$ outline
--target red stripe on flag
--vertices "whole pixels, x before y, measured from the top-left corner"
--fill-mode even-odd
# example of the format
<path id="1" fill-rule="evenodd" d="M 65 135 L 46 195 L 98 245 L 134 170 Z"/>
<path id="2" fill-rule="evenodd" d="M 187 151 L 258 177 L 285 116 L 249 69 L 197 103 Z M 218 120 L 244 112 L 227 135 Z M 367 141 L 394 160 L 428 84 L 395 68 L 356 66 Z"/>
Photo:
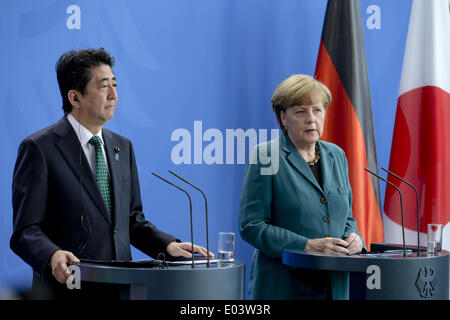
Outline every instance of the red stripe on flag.
<path id="1" fill-rule="evenodd" d="M 370 177 L 363 169 L 368 166 L 366 148 L 363 134 L 359 120 L 354 108 L 344 88 L 340 78 L 326 49 L 321 42 L 316 71 L 316 78 L 325 84 L 331 91 L 333 98 L 332 102 L 327 110 L 324 132 L 322 139 L 336 144 L 343 148 L 348 159 L 349 165 L 349 178 L 353 194 L 353 200 L 352 209 L 354 218 L 357 222 L 358 230 L 361 234 L 366 245 L 370 246 L 371 243 L 384 241 L 381 216 L 372 185 Z"/>
<path id="2" fill-rule="evenodd" d="M 393 172 L 403 177 L 418 188 L 420 200 L 420 220 L 421 232 L 426 232 L 426 223 L 440 223 L 444 225 L 450 221 L 450 94 L 435 86 L 427 86 L 408 91 L 399 97 L 398 102 L 389 169 Z M 395 179 L 389 179 L 402 190 L 405 216 L 404 220 L 406 229 L 417 230 L 416 205 L 416 194 L 406 186 Z M 396 223 L 401 224 L 399 197 L 393 188 L 387 188 L 384 209 L 387 215 Z"/>

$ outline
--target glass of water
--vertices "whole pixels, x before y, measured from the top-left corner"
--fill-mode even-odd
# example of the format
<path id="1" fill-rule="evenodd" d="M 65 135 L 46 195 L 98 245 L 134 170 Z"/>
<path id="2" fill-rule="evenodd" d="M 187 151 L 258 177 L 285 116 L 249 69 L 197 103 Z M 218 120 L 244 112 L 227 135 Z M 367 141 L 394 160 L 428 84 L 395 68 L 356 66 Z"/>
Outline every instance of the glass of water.
<path id="1" fill-rule="evenodd" d="M 218 258 L 219 262 L 224 263 L 234 262 L 234 254 L 235 238 L 235 234 L 232 232 L 219 232 L 218 237 Z"/>
<path id="2" fill-rule="evenodd" d="M 440 253 L 442 249 L 442 236 L 443 228 L 442 224 L 428 224 L 427 227 L 427 253 L 432 254 Z"/>

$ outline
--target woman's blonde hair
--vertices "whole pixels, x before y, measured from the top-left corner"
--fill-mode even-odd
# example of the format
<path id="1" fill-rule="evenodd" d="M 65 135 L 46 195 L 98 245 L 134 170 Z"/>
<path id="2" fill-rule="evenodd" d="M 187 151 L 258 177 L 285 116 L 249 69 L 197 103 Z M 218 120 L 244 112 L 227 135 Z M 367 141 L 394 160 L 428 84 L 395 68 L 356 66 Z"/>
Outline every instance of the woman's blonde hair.
<path id="1" fill-rule="evenodd" d="M 295 106 L 308 105 L 312 104 L 312 96 L 316 93 L 320 93 L 322 96 L 322 102 L 323 106 L 326 110 L 331 102 L 332 98 L 331 92 L 324 84 L 310 76 L 301 74 L 295 74 L 282 81 L 277 87 L 271 99 L 272 107 L 276 115 L 278 123 L 281 129 L 285 131 L 284 127 L 281 121 L 281 111 L 285 112 L 289 108 Z"/>

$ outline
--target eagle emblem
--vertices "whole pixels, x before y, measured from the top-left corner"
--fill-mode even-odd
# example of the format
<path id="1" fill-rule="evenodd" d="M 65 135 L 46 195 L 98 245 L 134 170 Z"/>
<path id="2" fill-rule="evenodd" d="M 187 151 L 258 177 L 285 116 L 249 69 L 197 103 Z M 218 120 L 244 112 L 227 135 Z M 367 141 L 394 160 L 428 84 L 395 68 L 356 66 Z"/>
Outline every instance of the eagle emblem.
<path id="1" fill-rule="evenodd" d="M 436 290 L 437 281 L 435 279 L 435 272 L 433 268 L 428 266 L 427 267 L 423 267 L 419 269 L 419 271 L 417 279 L 415 283 L 417 289 L 419 293 L 422 298 L 431 298 L 434 294 Z"/>

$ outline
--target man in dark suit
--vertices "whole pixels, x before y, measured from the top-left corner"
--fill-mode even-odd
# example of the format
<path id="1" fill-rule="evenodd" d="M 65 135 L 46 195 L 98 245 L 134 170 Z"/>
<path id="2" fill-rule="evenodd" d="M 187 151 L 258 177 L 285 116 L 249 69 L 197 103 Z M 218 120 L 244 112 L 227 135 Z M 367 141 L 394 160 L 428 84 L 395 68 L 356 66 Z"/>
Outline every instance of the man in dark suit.
<path id="1" fill-rule="evenodd" d="M 33 289 L 45 284 L 55 292 L 58 297 L 69 293 L 65 284 L 72 275 L 68 270 L 68 263 L 79 263 L 79 258 L 99 260 L 131 260 L 130 244 L 154 258 L 160 253 L 191 258 L 191 244 L 181 242 L 173 236 L 159 230 L 143 216 L 136 162 L 132 145 L 129 140 L 102 127 L 112 118 L 117 104 L 116 79 L 112 69 L 115 60 L 102 48 L 98 50 L 91 49 L 67 52 L 61 56 L 56 65 L 57 76 L 63 102 L 64 117 L 56 123 L 29 136 L 20 145 L 14 171 L 12 187 L 13 221 L 13 233 L 10 243 L 11 249 L 33 268 Z M 206 256 L 206 249 L 194 245 L 194 251 Z M 108 294 L 108 289 L 100 292 Z M 92 288 L 91 293 L 98 293 Z M 85 293 L 90 290 L 79 290 Z"/>

